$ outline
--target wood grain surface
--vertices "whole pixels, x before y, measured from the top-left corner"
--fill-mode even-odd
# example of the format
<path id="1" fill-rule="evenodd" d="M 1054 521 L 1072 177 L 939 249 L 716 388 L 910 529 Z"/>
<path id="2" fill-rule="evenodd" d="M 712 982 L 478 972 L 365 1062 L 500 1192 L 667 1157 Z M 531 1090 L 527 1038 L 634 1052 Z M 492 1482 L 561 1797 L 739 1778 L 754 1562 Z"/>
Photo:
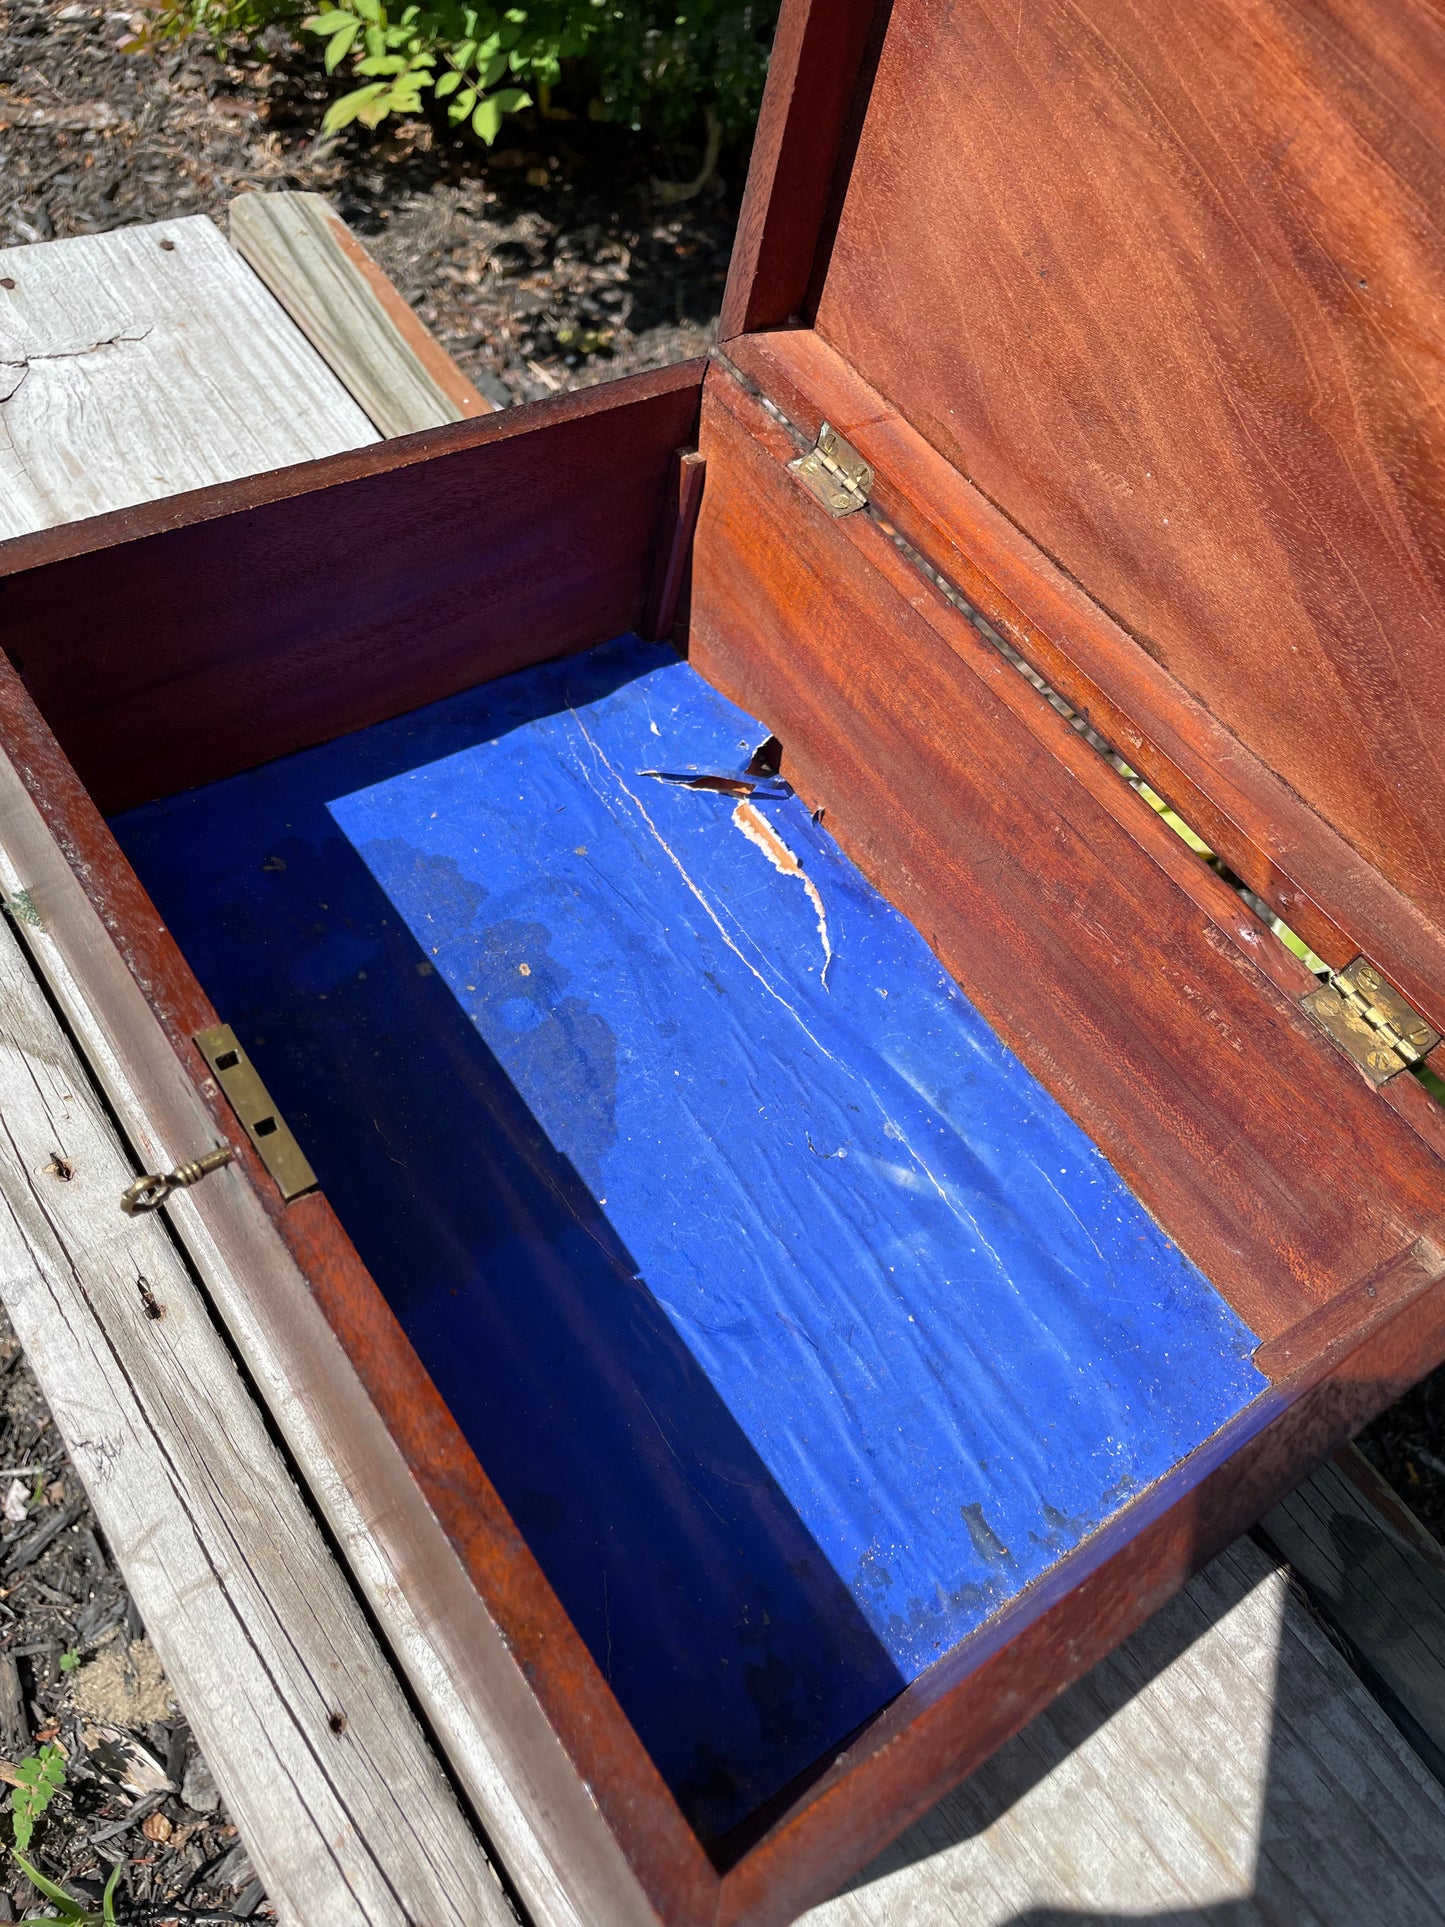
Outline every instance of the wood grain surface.
<path id="1" fill-rule="evenodd" d="M 1445 682 L 1437 671 L 1445 598 L 1445 431 L 1438 403 L 1445 278 L 1438 214 L 1445 196 L 1445 20 L 1427 0 L 1205 0 L 1182 11 L 1135 0 L 971 0 L 967 6 L 896 0 L 815 316 L 818 331 L 968 479 L 1433 923 L 1445 921 Z"/>
<path id="2" fill-rule="evenodd" d="M 491 412 L 491 407 L 402 298 L 363 245 L 322 195 L 300 192 L 244 193 L 229 205 L 229 239 L 383 436 L 395 436 Z"/>
<path id="3" fill-rule="evenodd" d="M 1180 814 L 1241 878 L 1335 969 L 1366 953 L 1439 1030 L 1445 1031 L 1445 934 L 1359 854 L 940 455 L 813 330 L 794 329 L 743 336 L 728 345 L 728 358 L 810 437 L 825 419 L 854 444 L 875 470 L 870 502 Z"/>
<path id="4" fill-rule="evenodd" d="M 427 1923 L 507 1927 L 514 1917 L 383 1653 L 278 1452 L 161 1217 L 125 1217 L 118 1200 L 135 1172 L 6 920 L 0 925 L 0 1292 L 144 1621 L 280 1918 L 298 1927 Z"/>
<path id="5" fill-rule="evenodd" d="M 5 648 L 105 812 L 212 779 L 451 693 L 476 681 L 610 637 L 641 619 L 672 451 L 695 440 L 701 364 L 691 363 L 397 439 L 354 453 L 0 546 Z"/>
<path id="6" fill-rule="evenodd" d="M 861 121 L 856 111 L 888 12 L 888 0 L 783 0 L 719 322 L 721 340 L 755 329 L 780 326 L 803 311 L 840 175 L 846 179 Z"/>
<path id="7" fill-rule="evenodd" d="M 738 385 L 719 377 L 708 384 L 702 445 L 709 469 L 694 558 L 691 658 L 699 670 L 778 734 L 786 772 L 870 878 L 906 912 L 998 1030 L 1101 1147 L 1134 1190 L 1264 1340 L 1274 1338 L 1405 1253 L 1445 1210 L 1445 1170 L 1298 1008 L 1308 972 L 1288 990 L 1295 961 L 999 653 L 923 580 L 867 516 L 829 519 L 783 466 L 795 444 Z"/>
<path id="8" fill-rule="evenodd" d="M 0 895 L 13 902 L 22 890 L 32 913 L 15 924 L 143 1168 L 164 1171 L 220 1139 L 232 1143 L 235 1164 L 166 1206 L 173 1228 L 437 1739 L 530 1912 L 551 1927 L 652 1927 L 655 1917 L 597 1805 L 549 1723 L 522 1668 L 566 1670 L 567 1651 L 547 1647 L 546 1607 L 526 1617 L 533 1563 L 514 1533 L 494 1533 L 484 1477 L 432 1410 L 439 1402 L 319 1192 L 284 1208 L 189 1037 L 215 1016 L 143 895 L 10 670 L 1 670 L 8 755 L 0 757 Z M 648 1813 L 632 1773 L 616 1771 L 608 1791 L 643 1822 L 671 1871 L 673 1899 L 696 1886 L 700 1856 L 671 1853 L 665 1813 Z M 486 1546 L 497 1582 L 523 1598 L 518 1652 L 510 1649 L 483 1601 L 469 1548 Z M 586 1666 L 574 1688 L 581 1733 L 604 1762 L 612 1730 L 589 1701 Z M 397 1438 L 373 1402 L 369 1386 L 391 1386 Z M 346 1343 L 326 1320 L 334 1309 Z"/>
<path id="9" fill-rule="evenodd" d="M 0 251 L 0 539 L 366 445 L 377 439 L 369 419 L 209 220 L 194 217 Z"/>
<path id="10" fill-rule="evenodd" d="M 1181 1927 L 1378 1927 L 1433 1927 L 1445 1909 L 1445 1795 L 1341 1658 L 1285 1572 L 1248 1540 L 1239 1540 L 1170 1604 L 859 1875 L 842 1894 L 804 1916 L 803 1927 L 1040 1927 L 1149 1921 Z"/>

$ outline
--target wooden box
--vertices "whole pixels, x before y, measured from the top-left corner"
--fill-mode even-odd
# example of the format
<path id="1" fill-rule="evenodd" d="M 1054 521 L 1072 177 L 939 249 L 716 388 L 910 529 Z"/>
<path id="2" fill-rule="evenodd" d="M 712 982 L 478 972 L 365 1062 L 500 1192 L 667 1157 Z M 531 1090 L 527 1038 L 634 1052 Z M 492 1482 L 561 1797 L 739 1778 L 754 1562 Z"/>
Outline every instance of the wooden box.
<path id="1" fill-rule="evenodd" d="M 1442 24 L 1417 0 L 1209 0 L 1181 12 L 1106 0 L 786 0 L 715 357 L 4 545 L 0 874 L 7 905 L 148 1173 L 230 1146 L 233 1159 L 163 1205 L 523 1900 L 549 1923 L 782 1923 L 830 1891 L 1133 1627 L 1308 1468 L 1445 1353 L 1445 1116 L 1418 1072 L 1445 1023 L 1441 352 Z"/>

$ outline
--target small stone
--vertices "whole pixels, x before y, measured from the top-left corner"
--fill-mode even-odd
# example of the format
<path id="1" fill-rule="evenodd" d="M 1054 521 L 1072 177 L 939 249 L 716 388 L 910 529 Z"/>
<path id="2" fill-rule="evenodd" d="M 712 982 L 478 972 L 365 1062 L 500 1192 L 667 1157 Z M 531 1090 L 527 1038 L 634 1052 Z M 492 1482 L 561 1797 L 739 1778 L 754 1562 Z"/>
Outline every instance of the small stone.
<path id="1" fill-rule="evenodd" d="M 220 1795 L 207 1763 L 200 1753 L 193 1750 L 188 1758 L 181 1789 L 181 1798 L 186 1807 L 194 1812 L 209 1813 L 217 1811 L 220 1805 Z"/>
<path id="2" fill-rule="evenodd" d="M 157 1811 L 147 1816 L 142 1825 L 141 1831 L 148 1840 L 158 1843 L 164 1843 L 170 1840 L 173 1830 L 172 1822 L 163 1812 Z"/>

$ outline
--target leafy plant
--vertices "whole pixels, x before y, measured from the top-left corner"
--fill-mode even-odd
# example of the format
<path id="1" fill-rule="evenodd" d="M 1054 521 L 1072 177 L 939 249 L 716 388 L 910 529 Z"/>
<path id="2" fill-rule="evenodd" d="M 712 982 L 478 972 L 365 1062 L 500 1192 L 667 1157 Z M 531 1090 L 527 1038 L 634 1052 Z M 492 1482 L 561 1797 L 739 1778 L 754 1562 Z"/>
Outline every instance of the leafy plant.
<path id="1" fill-rule="evenodd" d="M 74 1671 L 80 1666 L 81 1656 L 78 1649 L 72 1649 L 60 1654 L 58 1664 L 61 1673 L 66 1674 Z"/>
<path id="2" fill-rule="evenodd" d="M 37 1822 L 65 1782 L 66 1772 L 66 1757 L 59 1747 L 47 1741 L 36 1753 L 21 1761 L 16 1768 L 18 1782 L 12 1790 L 11 1801 L 15 1847 L 19 1852 L 29 1847 Z"/>
<path id="3" fill-rule="evenodd" d="M 749 133 L 758 112 L 778 10 L 778 0 L 623 0 L 607 0 L 593 55 L 598 106 L 605 117 L 674 141 L 694 131 L 700 112 L 721 137 Z"/>
<path id="4" fill-rule="evenodd" d="M 58 1908 L 58 1918 L 74 1927 L 117 1927 L 114 1896 L 122 1868 L 120 1862 L 114 1866 L 104 1889 L 100 1911 L 87 1908 L 49 1879 L 30 1863 L 17 1849 L 14 1855 L 31 1883 Z"/>
<path id="5" fill-rule="evenodd" d="M 37 1752 L 21 1761 L 15 1769 L 17 1780 L 11 1795 L 14 1843 L 14 1857 L 31 1883 L 57 1907 L 59 1918 L 77 1927 L 116 1927 L 114 1897 L 121 1871 L 120 1862 L 114 1867 L 103 1892 L 100 1912 L 86 1907 L 43 1874 L 26 1856 L 36 1825 L 66 1780 L 66 1756 L 59 1746 L 46 1741 Z M 68 1656 L 78 1660 L 78 1655 L 62 1656 L 62 1668 Z"/>
<path id="6" fill-rule="evenodd" d="M 533 0 L 501 10 L 488 5 L 465 5 L 459 0 L 431 0 L 428 5 L 408 4 L 394 15 L 382 0 L 345 0 L 305 20 L 303 27 L 326 40 L 325 67 L 330 74 L 346 59 L 364 84 L 331 103 L 322 130 L 333 133 L 356 119 L 373 128 L 389 115 L 421 113 L 425 89 L 447 104 L 447 116 L 454 124 L 465 122 L 486 142 L 494 141 L 504 115 L 532 104 L 533 94 L 520 81 L 548 88 L 560 77 L 562 59 L 581 53 L 598 12 L 590 0 Z"/>
<path id="7" fill-rule="evenodd" d="M 355 83 L 329 106 L 322 128 L 332 134 L 354 121 L 373 128 L 390 116 L 415 116 L 442 102 L 449 120 L 491 144 L 506 117 L 535 104 L 550 118 L 567 117 L 551 96 L 562 84 L 580 112 L 653 133 L 666 143 L 703 133 L 707 175 L 723 139 L 750 129 L 759 104 L 779 0 L 517 0 L 511 5 L 465 0 L 328 0 L 302 20 L 302 0 L 160 0 L 147 25 L 128 45 L 134 52 L 197 30 L 218 41 L 234 33 L 254 37 L 269 25 L 300 26 L 323 42 L 325 70 Z"/>

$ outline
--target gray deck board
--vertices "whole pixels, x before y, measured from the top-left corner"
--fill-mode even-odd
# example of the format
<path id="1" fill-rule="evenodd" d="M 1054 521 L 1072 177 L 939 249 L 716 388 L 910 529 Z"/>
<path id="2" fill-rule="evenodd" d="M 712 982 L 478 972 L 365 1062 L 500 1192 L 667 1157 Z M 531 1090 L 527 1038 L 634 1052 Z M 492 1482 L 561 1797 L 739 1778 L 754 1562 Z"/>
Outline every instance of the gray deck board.
<path id="1" fill-rule="evenodd" d="M 0 1294 L 164 1666 L 281 1919 L 300 1927 L 508 1927 L 512 1912 L 392 1671 L 278 1451 L 161 1217 L 126 1217 L 118 1202 L 133 1173 L 104 1109 L 6 921 L 0 917 Z"/>
<path id="2" fill-rule="evenodd" d="M 1170 1923 L 1172 1927 L 1433 1927 L 1445 1918 L 1445 1794 L 1333 1646 L 1287 1571 L 1246 1538 L 1201 1573 L 1181 1595 L 889 1849 L 839 1897 L 805 1916 L 806 1927 L 1080 1927 L 1086 1923 Z"/>
<path id="3" fill-rule="evenodd" d="M 188 218 L 0 251 L 0 539 L 364 445 L 380 438 L 366 415 L 254 274 L 205 217 Z"/>

